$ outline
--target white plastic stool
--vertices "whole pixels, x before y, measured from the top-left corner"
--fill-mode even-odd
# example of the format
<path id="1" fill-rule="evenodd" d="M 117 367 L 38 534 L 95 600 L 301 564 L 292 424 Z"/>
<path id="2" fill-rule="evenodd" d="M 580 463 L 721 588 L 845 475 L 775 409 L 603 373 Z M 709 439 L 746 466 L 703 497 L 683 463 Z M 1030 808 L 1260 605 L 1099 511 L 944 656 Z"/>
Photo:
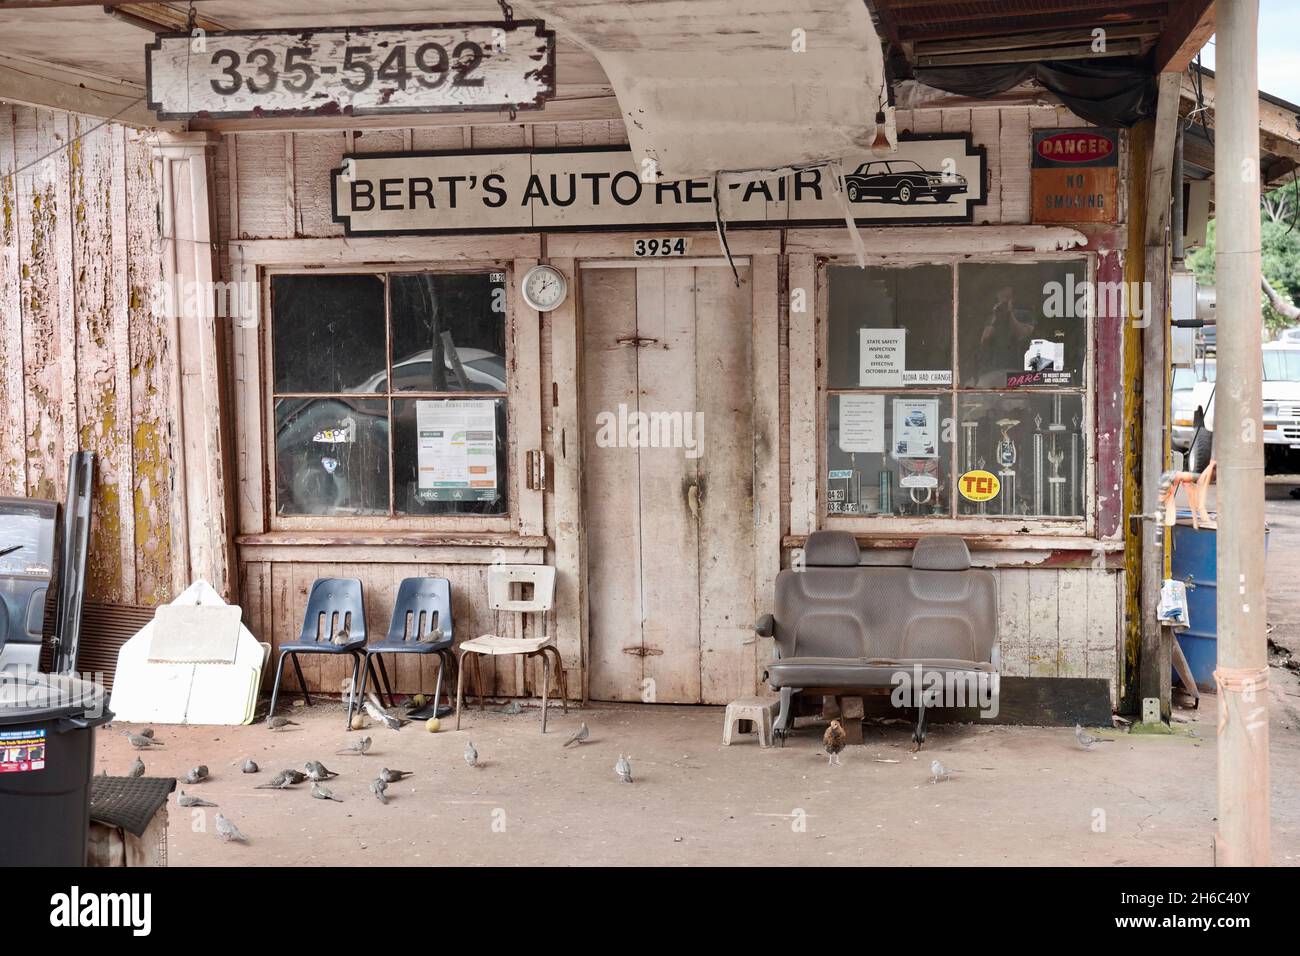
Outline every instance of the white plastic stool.
<path id="1" fill-rule="evenodd" d="M 734 701 L 726 706 L 723 746 L 731 746 L 734 728 L 739 721 L 751 722 L 757 732 L 760 746 L 764 748 L 772 747 L 772 727 L 779 705 L 779 700 L 774 698 L 749 697 Z"/>

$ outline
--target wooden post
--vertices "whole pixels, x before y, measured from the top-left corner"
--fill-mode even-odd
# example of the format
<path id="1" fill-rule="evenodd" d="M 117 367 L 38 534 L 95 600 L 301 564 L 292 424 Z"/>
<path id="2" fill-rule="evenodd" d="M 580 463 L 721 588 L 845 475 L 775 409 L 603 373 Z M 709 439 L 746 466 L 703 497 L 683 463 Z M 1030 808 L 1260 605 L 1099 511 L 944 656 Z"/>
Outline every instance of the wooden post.
<path id="1" fill-rule="evenodd" d="M 1216 276 L 1218 301 L 1217 374 L 1214 431 L 1217 472 L 1218 531 L 1217 535 L 1218 661 L 1215 673 L 1219 703 L 1217 864 L 1232 866 L 1269 864 L 1269 780 L 1268 679 L 1264 577 L 1264 467 L 1262 438 L 1259 160 L 1259 113 L 1257 48 L 1258 0 L 1222 0 L 1217 4 L 1215 179 L 1217 226 Z"/>
<path id="2" fill-rule="evenodd" d="M 1140 667 L 1142 656 L 1142 619 L 1140 606 L 1142 539 L 1141 522 L 1126 519 L 1142 510 L 1140 469 L 1142 423 L 1139 386 L 1142 376 L 1142 343 L 1133 295 L 1128 296 L 1121 322 L 1122 373 L 1120 389 L 1123 427 L 1116 440 L 1115 454 L 1122 459 L 1118 478 L 1122 492 L 1122 525 L 1124 538 L 1123 637 L 1123 666 L 1121 684 L 1121 710 L 1134 714 L 1141 711 Z M 1147 200 L 1146 182 L 1150 161 L 1153 122 L 1148 120 L 1137 125 L 1130 133 L 1129 221 L 1127 227 L 1123 277 L 1127 289 L 1143 287 L 1145 280 L 1144 234 Z"/>
<path id="3" fill-rule="evenodd" d="M 550 314 L 552 355 L 553 426 L 552 440 L 554 489 L 554 559 L 557 573 L 556 610 L 557 644 L 569 676 L 580 676 L 580 698 L 585 702 L 589 695 L 586 531 L 583 510 L 583 460 L 582 335 L 580 306 L 581 278 L 573 258 L 552 258 L 548 261 L 569 279 L 571 293 L 565 303 Z"/>
<path id="4" fill-rule="evenodd" d="M 219 321 L 213 309 L 216 277 L 210 154 L 217 137 L 203 133 L 162 133 L 152 142 L 161 190 L 164 284 L 171 288 L 165 303 L 172 382 L 171 408 L 173 427 L 171 438 L 173 477 L 171 526 L 172 586 L 176 594 L 197 579 L 204 579 L 229 601 L 235 599 L 237 586 L 233 572 L 233 549 L 227 492 L 229 486 L 222 420 L 225 357 L 217 331 Z"/>
<path id="5" fill-rule="evenodd" d="M 1165 468 L 1166 401 L 1169 273 L 1167 232 L 1172 198 L 1171 179 L 1177 130 L 1181 73 L 1163 73 L 1159 78 L 1157 113 L 1147 178 L 1146 218 L 1144 232 L 1145 288 L 1142 345 L 1143 354 L 1142 453 L 1142 511 L 1149 516 L 1157 511 L 1160 478 Z M 1155 521 L 1142 522 L 1141 592 L 1142 638 L 1140 673 L 1140 697 L 1160 699 L 1162 718 L 1169 719 L 1171 703 L 1171 635 L 1159 623 L 1157 610 L 1164 571 L 1164 557 Z"/>

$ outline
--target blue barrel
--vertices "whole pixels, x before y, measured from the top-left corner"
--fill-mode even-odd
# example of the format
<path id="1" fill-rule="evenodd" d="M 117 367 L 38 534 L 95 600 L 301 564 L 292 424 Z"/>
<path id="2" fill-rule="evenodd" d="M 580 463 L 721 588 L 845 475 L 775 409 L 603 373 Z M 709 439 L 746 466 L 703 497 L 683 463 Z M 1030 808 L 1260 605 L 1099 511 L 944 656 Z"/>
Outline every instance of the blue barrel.
<path id="1" fill-rule="evenodd" d="M 1213 692 L 1215 688 L 1213 675 L 1217 662 L 1217 581 L 1216 530 L 1192 527 L 1189 511 L 1179 511 L 1177 523 L 1172 527 L 1172 578 L 1186 583 L 1189 627 L 1174 631 L 1190 667 L 1194 679 L 1200 690 Z M 1265 527 L 1265 546 L 1267 550 L 1268 531 Z"/>

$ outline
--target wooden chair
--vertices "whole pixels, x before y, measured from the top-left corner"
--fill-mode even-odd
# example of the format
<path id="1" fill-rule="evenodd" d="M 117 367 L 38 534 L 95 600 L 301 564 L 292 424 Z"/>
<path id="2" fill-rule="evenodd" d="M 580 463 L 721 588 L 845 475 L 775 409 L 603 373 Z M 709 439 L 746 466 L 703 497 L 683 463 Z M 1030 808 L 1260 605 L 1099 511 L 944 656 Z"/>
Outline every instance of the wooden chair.
<path id="1" fill-rule="evenodd" d="M 462 643 L 458 649 L 456 727 L 460 728 L 466 655 L 473 655 L 475 689 L 481 709 L 485 708 L 479 655 L 500 656 L 522 655 L 526 658 L 541 657 L 543 666 L 542 699 L 542 733 L 546 733 L 548 692 L 550 679 L 550 661 L 553 656 L 559 679 L 563 710 L 567 715 L 567 688 L 561 656 L 549 632 L 549 613 L 553 605 L 555 582 L 555 568 L 542 565 L 492 565 L 488 572 L 488 588 L 489 606 L 494 610 L 526 615 L 540 612 L 542 620 L 542 635 L 534 637 L 510 637 L 493 634 L 487 634 Z"/>

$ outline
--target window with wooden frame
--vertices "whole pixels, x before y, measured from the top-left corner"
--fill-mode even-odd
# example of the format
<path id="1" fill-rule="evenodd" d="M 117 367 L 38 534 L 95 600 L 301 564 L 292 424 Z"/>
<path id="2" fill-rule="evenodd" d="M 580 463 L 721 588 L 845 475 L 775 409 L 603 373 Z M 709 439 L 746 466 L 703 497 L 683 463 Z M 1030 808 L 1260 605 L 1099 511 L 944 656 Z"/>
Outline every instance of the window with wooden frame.
<path id="1" fill-rule="evenodd" d="M 322 519 L 406 519 L 482 518 L 493 528 L 511 511 L 509 372 L 509 276 L 507 267 L 494 265 L 448 269 L 277 272 L 269 275 L 270 331 L 268 337 L 270 466 L 274 513 L 280 526 L 320 525 Z"/>
<path id="2" fill-rule="evenodd" d="M 1086 534 L 1095 510 L 1090 496 L 1093 420 L 1091 344 L 1094 300 L 1089 258 L 1080 256 L 984 261 L 965 256 L 928 258 L 923 261 L 880 260 L 865 268 L 830 261 L 820 275 L 822 378 L 819 508 L 829 527 L 880 531 L 927 530 L 1001 534 L 1023 531 Z"/>

